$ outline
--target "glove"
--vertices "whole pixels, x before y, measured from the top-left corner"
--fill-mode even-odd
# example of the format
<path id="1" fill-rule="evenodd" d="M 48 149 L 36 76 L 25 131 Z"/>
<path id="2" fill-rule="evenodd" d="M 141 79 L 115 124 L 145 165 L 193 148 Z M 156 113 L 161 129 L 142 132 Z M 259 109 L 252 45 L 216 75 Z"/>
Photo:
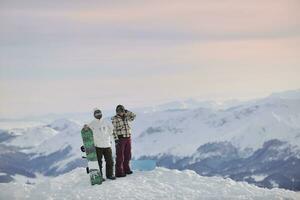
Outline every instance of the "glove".
<path id="1" fill-rule="evenodd" d="M 83 128 L 83 130 L 85 130 L 86 131 L 90 129 L 88 125 L 86 123 Z"/>
<path id="2" fill-rule="evenodd" d="M 85 150 L 84 146 L 81 146 L 81 151 L 84 152 L 85 152 Z"/>
<path id="3" fill-rule="evenodd" d="M 127 116 L 129 115 L 129 111 L 125 109 L 124 112 L 126 117 Z"/>

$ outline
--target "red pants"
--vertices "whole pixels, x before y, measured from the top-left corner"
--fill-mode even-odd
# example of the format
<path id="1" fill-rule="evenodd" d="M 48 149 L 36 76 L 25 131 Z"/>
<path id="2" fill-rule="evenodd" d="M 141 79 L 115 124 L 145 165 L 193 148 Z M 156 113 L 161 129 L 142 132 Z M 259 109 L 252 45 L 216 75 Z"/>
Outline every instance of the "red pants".
<path id="1" fill-rule="evenodd" d="M 115 175 L 118 176 L 123 175 L 126 173 L 131 171 L 129 164 L 129 163 L 131 159 L 131 139 L 129 138 L 120 138 L 118 143 L 116 146 L 116 171 Z"/>

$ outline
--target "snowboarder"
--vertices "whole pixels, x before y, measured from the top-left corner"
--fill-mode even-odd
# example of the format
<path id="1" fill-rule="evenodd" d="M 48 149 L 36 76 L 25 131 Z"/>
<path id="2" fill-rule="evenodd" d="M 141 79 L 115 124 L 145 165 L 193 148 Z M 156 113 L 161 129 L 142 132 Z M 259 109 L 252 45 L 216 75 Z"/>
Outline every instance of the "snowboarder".
<path id="1" fill-rule="evenodd" d="M 128 174 L 132 174 L 133 173 L 130 168 L 129 163 L 130 165 L 131 155 L 131 128 L 129 122 L 133 121 L 135 119 L 136 115 L 132 112 L 125 109 L 123 105 L 118 105 L 116 108 L 116 114 L 113 118 L 112 116 L 113 131 L 113 135 L 115 140 L 116 148 L 116 164 L 115 171 L 116 177 L 125 177 L 127 173 Z"/>
<path id="2" fill-rule="evenodd" d="M 93 131 L 96 151 L 99 167 L 101 173 L 102 175 L 102 159 L 103 155 L 106 163 L 106 176 L 108 179 L 115 180 L 115 176 L 113 174 L 113 162 L 111 144 L 112 134 L 112 130 L 113 128 L 111 124 L 103 119 L 102 118 L 102 113 L 100 109 L 96 108 L 94 110 L 94 115 L 95 119 L 87 126 Z"/>

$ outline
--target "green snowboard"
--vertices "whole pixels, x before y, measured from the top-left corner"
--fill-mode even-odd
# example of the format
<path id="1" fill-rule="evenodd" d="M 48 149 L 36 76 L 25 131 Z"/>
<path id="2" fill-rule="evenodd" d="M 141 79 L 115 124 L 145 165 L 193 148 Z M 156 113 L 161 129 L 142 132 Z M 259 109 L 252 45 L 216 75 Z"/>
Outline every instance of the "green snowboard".
<path id="1" fill-rule="evenodd" d="M 81 150 L 84 151 L 86 154 L 86 158 L 88 162 L 87 172 L 88 174 L 89 172 L 91 185 L 100 184 L 102 184 L 103 180 L 102 174 L 100 172 L 97 160 L 97 156 L 96 151 L 94 144 L 93 133 L 91 129 L 86 125 L 85 124 L 82 130 L 81 129 L 81 134 L 83 142 L 83 147 L 85 147 Z"/>

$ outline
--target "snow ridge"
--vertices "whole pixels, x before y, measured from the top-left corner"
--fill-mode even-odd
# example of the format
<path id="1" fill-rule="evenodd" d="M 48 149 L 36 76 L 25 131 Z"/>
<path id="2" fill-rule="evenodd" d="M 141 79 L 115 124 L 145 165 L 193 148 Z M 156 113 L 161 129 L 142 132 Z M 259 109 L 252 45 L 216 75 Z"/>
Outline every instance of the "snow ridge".
<path id="1" fill-rule="evenodd" d="M 68 173 L 45 181 L 34 185 L 14 183 L 6 184 L 0 184 L 1 191 L 0 195 L 1 199 L 66 199 L 102 199 L 100 200 L 113 199 L 117 200 L 120 199 L 142 200 L 153 199 L 166 199 L 170 200 L 175 199 L 191 200 L 196 199 L 300 199 L 299 193 L 281 189 L 272 189 L 270 190 L 257 187 L 244 182 L 236 182 L 230 179 L 225 179 L 218 177 L 203 177 L 190 170 L 181 171 L 175 170 L 171 170 L 164 168 L 156 168 L 155 170 L 146 172 L 136 172 L 132 175 L 112 181 L 108 180 L 101 185 L 90 186 L 89 179 L 84 168 L 78 168 Z"/>

